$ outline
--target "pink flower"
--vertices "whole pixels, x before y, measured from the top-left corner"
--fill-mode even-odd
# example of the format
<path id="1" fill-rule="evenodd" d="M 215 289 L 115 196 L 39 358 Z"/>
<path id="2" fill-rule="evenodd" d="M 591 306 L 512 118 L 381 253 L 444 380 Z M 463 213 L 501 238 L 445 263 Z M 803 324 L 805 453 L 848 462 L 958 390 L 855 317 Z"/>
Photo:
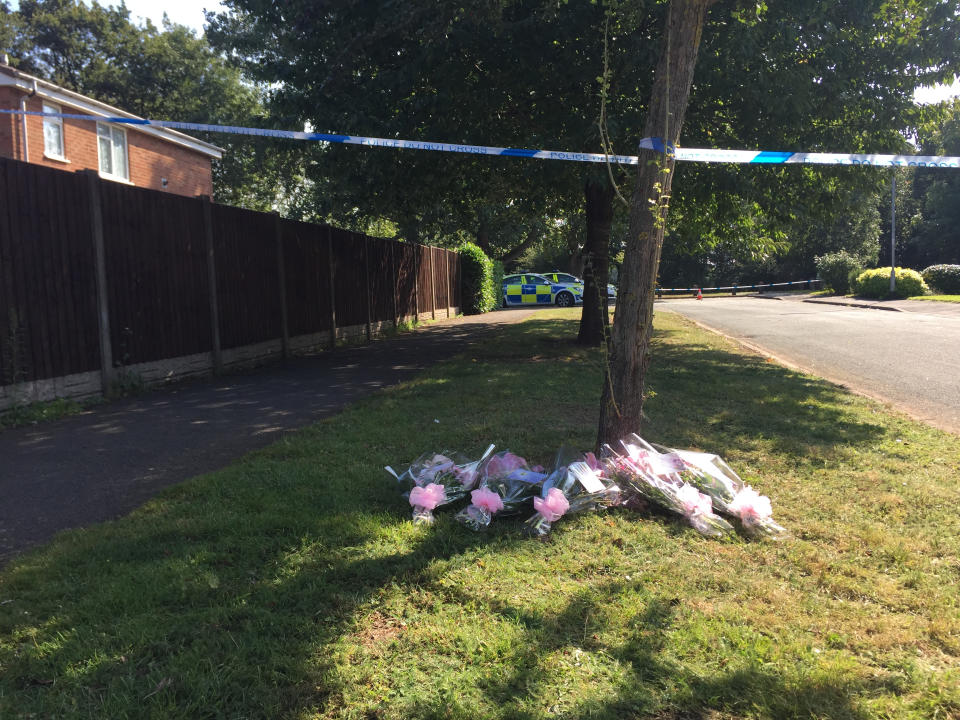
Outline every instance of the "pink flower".
<path id="1" fill-rule="evenodd" d="M 455 464 L 453 460 L 441 454 L 435 454 L 431 459 L 425 462 L 420 476 L 422 480 L 434 480 L 438 474 L 450 470 Z"/>
<path id="2" fill-rule="evenodd" d="M 475 469 L 467 468 L 462 468 L 455 466 L 453 468 L 453 473 L 464 487 L 468 488 L 473 486 L 477 479 L 477 474 Z"/>
<path id="3" fill-rule="evenodd" d="M 487 475 L 490 476 L 504 475 L 515 469 L 526 467 L 526 462 L 524 458 L 506 451 L 503 455 L 494 455 L 487 464 Z"/>
<path id="4" fill-rule="evenodd" d="M 749 486 L 745 486 L 736 495 L 728 507 L 730 512 L 740 517 L 743 522 L 748 524 L 768 519 L 772 516 L 772 507 L 769 498 L 758 493 Z"/>
<path id="5" fill-rule="evenodd" d="M 414 507 L 420 507 L 429 510 L 433 510 L 442 502 L 446 499 L 446 492 L 444 486 L 432 483 L 422 487 L 415 487 L 411 490 L 409 498 L 410 505 Z"/>
<path id="6" fill-rule="evenodd" d="M 532 471 L 536 473 L 544 473 L 545 469 L 542 465 L 536 465 L 531 468 L 531 472 Z"/>
<path id="7" fill-rule="evenodd" d="M 546 498 L 535 497 L 533 501 L 535 510 L 548 522 L 553 522 L 562 517 L 569 508 L 569 502 L 560 490 L 556 488 L 550 488 L 547 494 Z"/>
<path id="8" fill-rule="evenodd" d="M 504 509 L 504 504 L 499 494 L 485 487 L 471 491 L 471 496 L 472 504 L 478 508 L 487 510 L 492 515 Z"/>
<path id="9" fill-rule="evenodd" d="M 602 467 L 600 463 L 597 459 L 594 453 L 588 451 L 585 455 L 585 460 L 587 465 L 593 470 L 598 471 L 602 469 Z"/>
<path id="10" fill-rule="evenodd" d="M 686 464 L 682 457 L 675 453 L 671 452 L 660 456 L 660 459 L 666 467 L 668 467 L 674 472 L 683 472 L 686 468 Z"/>
<path id="11" fill-rule="evenodd" d="M 694 486 L 685 483 L 677 492 L 677 499 L 680 503 L 684 513 L 687 517 L 699 514 L 706 515 L 712 514 L 712 502 L 708 495 L 700 493 Z"/>

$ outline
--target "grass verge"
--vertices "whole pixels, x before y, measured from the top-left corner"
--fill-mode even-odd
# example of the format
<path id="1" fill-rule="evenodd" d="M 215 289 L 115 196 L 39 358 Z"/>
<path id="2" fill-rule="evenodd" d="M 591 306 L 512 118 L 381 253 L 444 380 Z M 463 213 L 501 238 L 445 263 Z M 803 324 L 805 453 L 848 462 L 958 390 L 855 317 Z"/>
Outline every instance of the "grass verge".
<path id="1" fill-rule="evenodd" d="M 791 530 L 794 538 L 779 544 L 742 540 L 706 541 L 675 520 L 620 511 L 563 519 L 545 543 L 524 538 L 506 521 L 481 536 L 460 527 L 445 513 L 433 528 L 412 527 L 408 509 L 381 466 L 405 462 L 426 449 L 454 448 L 477 454 L 490 441 L 546 464 L 561 442 L 588 449 L 594 440 L 603 355 L 572 345 L 579 311 L 543 311 L 466 356 L 447 363 L 213 474 L 177 486 L 121 521 L 60 535 L 52 544 L 22 557 L 0 574 L 0 717 L 99 718 L 625 718 L 946 718 L 960 715 L 960 541 L 957 440 L 826 383 L 750 356 L 670 314 L 658 314 L 646 436 L 653 441 L 720 452 L 753 485 L 773 498 L 776 519 Z"/>
<path id="2" fill-rule="evenodd" d="M 922 300 L 957 303 L 960 303 L 960 295 L 928 295 L 924 296 L 915 296 L 908 298 L 912 300 Z"/>
<path id="3" fill-rule="evenodd" d="M 0 412 L 0 430 L 56 420 L 81 413 L 91 405 L 96 404 L 97 400 L 90 400 L 82 402 L 69 399 L 56 399 L 51 401 L 16 405 Z"/>

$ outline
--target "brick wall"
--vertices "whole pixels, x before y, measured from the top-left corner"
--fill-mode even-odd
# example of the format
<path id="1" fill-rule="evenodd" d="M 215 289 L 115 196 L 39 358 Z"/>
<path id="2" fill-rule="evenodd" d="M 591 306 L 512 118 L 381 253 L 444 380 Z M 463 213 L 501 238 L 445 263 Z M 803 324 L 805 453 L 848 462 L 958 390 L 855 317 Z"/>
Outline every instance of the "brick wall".
<path id="1" fill-rule="evenodd" d="M 19 136 L 18 126 L 19 122 L 19 116 L 11 115 L 1 115 L 0 120 L 0 157 L 15 159 L 20 159 L 20 152 L 17 144 Z M 18 109 L 20 93 L 9 87 L 0 86 L 0 108 L 7 109 Z"/>
<path id="2" fill-rule="evenodd" d="M 126 126 L 130 182 L 136 186 L 188 196 L 212 195 L 212 174 L 210 157 Z M 29 162 L 63 170 L 99 169 L 99 156 L 96 123 L 92 121 L 63 119 L 64 151 L 67 162 L 47 157 L 44 153 L 43 118 L 38 116 L 27 116 L 27 129 Z M 23 160 L 21 116 L 3 116 L 0 120 L 0 156 Z M 0 87 L 0 108 L 18 109 L 22 93 L 11 88 Z M 35 97 L 27 100 L 27 111 L 42 112 L 42 99 Z M 62 111 L 72 114 L 84 114 L 74 109 L 65 107 Z M 162 179 L 168 180 L 165 188 Z"/>

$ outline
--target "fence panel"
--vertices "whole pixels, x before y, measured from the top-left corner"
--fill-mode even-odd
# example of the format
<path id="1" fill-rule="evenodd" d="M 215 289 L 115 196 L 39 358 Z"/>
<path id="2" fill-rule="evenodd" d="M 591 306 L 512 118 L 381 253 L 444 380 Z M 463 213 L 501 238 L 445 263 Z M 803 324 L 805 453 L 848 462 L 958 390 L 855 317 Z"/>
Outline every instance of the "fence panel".
<path id="1" fill-rule="evenodd" d="M 291 337 L 329 331 L 330 307 L 328 250 L 324 226 L 286 220 L 282 223 L 284 243 L 284 257 L 289 333 Z"/>
<path id="2" fill-rule="evenodd" d="M 276 223 L 275 215 L 214 204 L 213 209 L 214 237 L 214 248 L 217 276 L 217 299 L 219 304 L 221 343 L 224 350 L 278 339 L 281 335 L 281 320 Z"/>
<path id="3" fill-rule="evenodd" d="M 434 268 L 434 280 L 436 291 L 436 298 L 437 308 L 445 310 L 450 306 L 449 299 L 449 271 L 447 259 L 447 252 L 439 248 L 432 248 Z"/>
<path id="4" fill-rule="evenodd" d="M 97 294 L 97 267 L 92 228 L 91 197 L 100 197 L 110 335 L 114 365 L 139 364 L 210 353 L 216 361 L 212 315 L 216 310 L 221 349 L 251 347 L 229 361 L 263 356 L 279 350 L 282 333 L 281 266 L 290 338 L 326 332 L 331 328 L 333 293 L 337 328 L 359 327 L 426 315 L 460 305 L 459 256 L 451 251 L 363 235 L 319 225 L 277 219 L 276 215 L 245 210 L 101 180 L 95 177 L 0 158 L 0 386 L 98 371 L 101 367 Z M 216 291 L 212 309 L 207 238 L 207 217 L 211 225 Z"/>
<path id="5" fill-rule="evenodd" d="M 417 266 L 418 270 L 417 274 L 418 292 L 418 307 L 420 314 L 427 314 L 432 315 L 434 308 L 433 286 L 432 281 L 429 247 L 416 244 Z"/>
<path id="6" fill-rule="evenodd" d="M 0 164 L 0 384 L 34 381 L 95 370 L 99 367 L 94 261 L 88 198 L 82 177 L 24 163 L 3 160 Z"/>
<path id="7" fill-rule="evenodd" d="M 336 308 L 336 322 L 338 328 L 363 325 L 367 322 L 365 290 L 364 245 L 361 236 L 351 232 L 335 228 L 329 229 L 333 251 L 335 271 L 334 277 Z"/>
<path id="8" fill-rule="evenodd" d="M 416 272 L 417 250 L 418 246 L 408 243 L 398 243 L 394 245 L 397 280 L 397 291 L 398 313 L 401 320 L 415 315 L 417 311 L 417 276 Z"/>
<path id="9" fill-rule="evenodd" d="M 460 255 L 453 251 L 446 251 L 448 255 L 450 278 L 450 284 L 452 299 L 452 306 L 462 311 L 460 277 Z"/>
<path id="10" fill-rule="evenodd" d="M 393 322 L 395 315 L 394 274 L 394 259 L 396 254 L 394 250 L 395 241 L 379 238 L 368 238 L 368 250 L 370 281 L 370 290 L 372 301 L 371 319 L 375 322 Z"/>
<path id="11" fill-rule="evenodd" d="M 194 199 L 106 182 L 101 188 L 112 349 L 116 365 L 133 364 L 209 352 L 212 348 L 206 245 L 202 206 Z"/>

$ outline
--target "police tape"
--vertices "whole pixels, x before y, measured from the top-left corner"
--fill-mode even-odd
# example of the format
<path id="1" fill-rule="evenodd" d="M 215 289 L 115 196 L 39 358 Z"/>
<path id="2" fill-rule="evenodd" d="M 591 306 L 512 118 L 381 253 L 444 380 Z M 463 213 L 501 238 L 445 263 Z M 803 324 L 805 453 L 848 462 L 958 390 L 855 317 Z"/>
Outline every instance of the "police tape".
<path id="1" fill-rule="evenodd" d="M 536 150 L 424 141 L 357 136 L 208 124 L 109 116 L 99 117 L 86 115 L 0 109 L 0 113 L 19 115 L 23 114 L 48 117 L 83 120 L 204 132 L 212 132 L 264 137 L 390 148 L 526 158 L 601 163 L 609 161 L 615 164 L 636 165 L 638 161 L 637 157 L 560 151 Z"/>
<path id="2" fill-rule="evenodd" d="M 700 149 L 676 147 L 668 144 L 667 150 L 672 153 L 677 161 L 748 164 L 798 164 L 845 165 L 887 167 L 891 166 L 960 168 L 960 156 L 934 156 L 824 153 L 814 152 L 796 152 Z M 659 138 L 645 138 L 640 141 L 640 148 L 664 153 L 664 141 Z"/>
<path id="3" fill-rule="evenodd" d="M 822 279 L 811 279 L 807 280 L 790 281 L 775 283 L 736 284 L 729 286 L 707 287 L 701 288 L 696 286 L 685 288 L 665 288 L 657 287 L 655 291 L 659 298 L 664 294 L 687 294 L 696 295 L 699 291 L 703 293 L 714 292 L 730 292 L 735 295 L 739 292 L 755 290 L 761 293 L 765 290 L 772 290 L 777 288 L 792 289 L 812 289 L 812 285 L 824 283 Z"/>
<path id="4" fill-rule="evenodd" d="M 549 160 L 636 165 L 639 157 L 634 156 L 528 149 L 383 138 L 273 129 L 112 116 L 98 116 L 64 113 L 50 113 L 12 109 L 0 109 L 0 114 L 24 115 L 103 122 L 201 132 L 207 132 L 377 147 Z M 689 162 L 758 164 L 798 164 L 925 167 L 960 168 L 960 156 L 924 156 L 788 152 L 682 148 L 667 144 L 666 150 L 678 161 Z M 643 138 L 639 144 L 639 148 L 664 153 L 666 148 L 660 138 Z"/>

